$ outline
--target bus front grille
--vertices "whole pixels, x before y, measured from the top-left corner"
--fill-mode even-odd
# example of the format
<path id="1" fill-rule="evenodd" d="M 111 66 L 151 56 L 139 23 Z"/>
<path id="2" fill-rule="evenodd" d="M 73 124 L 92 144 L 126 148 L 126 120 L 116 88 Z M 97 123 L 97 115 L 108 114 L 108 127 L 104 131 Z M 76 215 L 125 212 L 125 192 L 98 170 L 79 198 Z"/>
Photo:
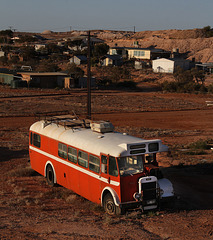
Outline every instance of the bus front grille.
<path id="1" fill-rule="evenodd" d="M 146 183 L 142 183 L 141 187 L 143 194 L 143 200 L 147 200 L 156 199 L 157 192 L 156 189 L 156 182 L 150 182 Z"/>

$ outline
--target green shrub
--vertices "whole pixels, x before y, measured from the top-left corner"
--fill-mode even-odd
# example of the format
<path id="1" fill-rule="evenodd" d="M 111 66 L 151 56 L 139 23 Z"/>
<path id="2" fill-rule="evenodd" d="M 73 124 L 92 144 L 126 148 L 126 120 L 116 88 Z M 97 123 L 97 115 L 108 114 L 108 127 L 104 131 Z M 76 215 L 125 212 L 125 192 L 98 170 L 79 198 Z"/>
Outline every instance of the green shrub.
<path id="1" fill-rule="evenodd" d="M 116 87 L 121 88 L 135 89 L 137 85 L 134 81 L 123 81 L 118 83 L 117 82 Z"/>
<path id="2" fill-rule="evenodd" d="M 200 140 L 196 141 L 198 142 L 191 143 L 188 147 L 189 149 L 196 150 L 205 150 L 209 149 L 208 141 Z"/>
<path id="3" fill-rule="evenodd" d="M 176 82 L 172 82 L 164 81 L 161 85 L 162 90 L 165 91 L 172 92 L 176 92 L 177 90 L 177 83 Z"/>
<path id="4" fill-rule="evenodd" d="M 204 155 L 207 153 L 205 151 L 201 150 L 197 150 L 193 151 L 188 151 L 184 153 L 187 155 Z"/>
<path id="5" fill-rule="evenodd" d="M 19 167 L 21 168 L 14 169 L 8 172 L 7 173 L 8 176 L 15 177 L 26 177 L 38 175 L 37 174 L 31 167 L 22 167 L 24 168 Z"/>
<path id="6" fill-rule="evenodd" d="M 207 88 L 207 90 L 209 93 L 213 93 L 213 84 L 210 84 Z"/>
<path id="7" fill-rule="evenodd" d="M 202 92 L 203 93 L 209 91 L 204 85 L 198 83 L 192 82 L 172 82 L 164 81 L 161 85 L 162 90 L 164 91 L 171 92 L 188 93 Z M 213 85 L 211 89 L 209 90 L 213 92 Z"/>

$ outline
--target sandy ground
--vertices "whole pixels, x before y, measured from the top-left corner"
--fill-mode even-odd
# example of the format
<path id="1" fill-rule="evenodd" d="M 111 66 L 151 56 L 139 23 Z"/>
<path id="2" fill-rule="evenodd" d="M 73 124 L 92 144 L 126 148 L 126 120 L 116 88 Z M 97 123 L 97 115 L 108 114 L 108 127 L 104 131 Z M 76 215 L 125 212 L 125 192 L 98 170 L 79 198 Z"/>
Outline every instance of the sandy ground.
<path id="1" fill-rule="evenodd" d="M 97 91 L 92 93 L 92 118 L 110 120 L 115 126 L 116 130 L 149 139 L 159 138 L 171 148 L 170 156 L 164 155 L 160 156 L 159 162 L 163 172 L 173 183 L 178 199 L 170 205 L 163 205 L 159 211 L 143 214 L 138 211 L 129 211 L 125 215 L 111 217 L 104 213 L 101 207 L 60 186 L 52 188 L 47 185 L 45 179 L 30 169 L 28 150 L 28 129 L 35 120 L 34 112 L 46 112 L 62 110 L 74 111 L 81 116 L 86 115 L 86 93 L 82 91 L 71 92 L 48 90 L 27 90 L 11 89 L 0 86 L 0 147 L 1 151 L 0 162 L 0 239 L 213 239 L 213 154 L 211 150 L 207 150 L 203 153 L 198 155 L 184 154 L 184 150 L 190 143 L 203 139 L 213 143 L 213 107 L 207 106 L 206 101 L 213 101 L 213 95 L 174 94 L 143 92 Z"/>

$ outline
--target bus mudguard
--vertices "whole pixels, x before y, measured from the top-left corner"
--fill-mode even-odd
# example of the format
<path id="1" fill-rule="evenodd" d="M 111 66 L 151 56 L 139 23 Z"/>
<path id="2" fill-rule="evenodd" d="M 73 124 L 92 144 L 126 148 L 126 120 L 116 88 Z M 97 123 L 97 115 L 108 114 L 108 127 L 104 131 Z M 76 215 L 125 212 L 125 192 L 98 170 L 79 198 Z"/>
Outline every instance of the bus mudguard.
<path id="1" fill-rule="evenodd" d="M 46 171 L 48 164 L 51 165 L 52 168 L 54 173 L 54 183 L 57 183 L 57 179 L 55 170 L 53 165 L 51 161 L 47 161 L 45 165 L 44 172 L 44 176 L 47 177 L 46 175 Z"/>
<path id="2" fill-rule="evenodd" d="M 120 205 L 120 201 L 118 196 L 114 189 L 113 189 L 109 187 L 105 187 L 102 191 L 101 196 L 101 204 L 103 207 L 103 195 L 105 191 L 110 192 L 113 198 L 115 205 L 118 206 Z"/>

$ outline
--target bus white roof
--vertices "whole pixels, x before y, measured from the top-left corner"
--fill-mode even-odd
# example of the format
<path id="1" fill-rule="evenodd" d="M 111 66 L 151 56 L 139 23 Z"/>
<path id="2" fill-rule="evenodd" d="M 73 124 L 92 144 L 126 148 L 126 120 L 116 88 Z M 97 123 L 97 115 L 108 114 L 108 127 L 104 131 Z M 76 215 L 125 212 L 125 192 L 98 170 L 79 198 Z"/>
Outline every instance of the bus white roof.
<path id="1" fill-rule="evenodd" d="M 168 151 L 168 147 L 162 144 L 161 140 L 157 139 L 153 140 L 146 140 L 136 137 L 116 132 L 101 133 L 92 131 L 90 128 L 77 127 L 75 128 L 67 128 L 61 125 L 58 125 L 54 123 L 47 124 L 43 120 L 35 123 L 30 127 L 30 131 L 36 132 L 37 133 L 51 138 L 71 146 L 93 154 L 99 156 L 101 153 L 108 154 L 115 157 L 126 156 L 132 155 L 131 154 L 130 146 L 135 145 L 139 146 L 142 144 L 146 144 L 146 153 L 149 153 L 148 146 L 149 143 L 158 143 L 158 151 L 155 152 L 161 152 Z"/>

